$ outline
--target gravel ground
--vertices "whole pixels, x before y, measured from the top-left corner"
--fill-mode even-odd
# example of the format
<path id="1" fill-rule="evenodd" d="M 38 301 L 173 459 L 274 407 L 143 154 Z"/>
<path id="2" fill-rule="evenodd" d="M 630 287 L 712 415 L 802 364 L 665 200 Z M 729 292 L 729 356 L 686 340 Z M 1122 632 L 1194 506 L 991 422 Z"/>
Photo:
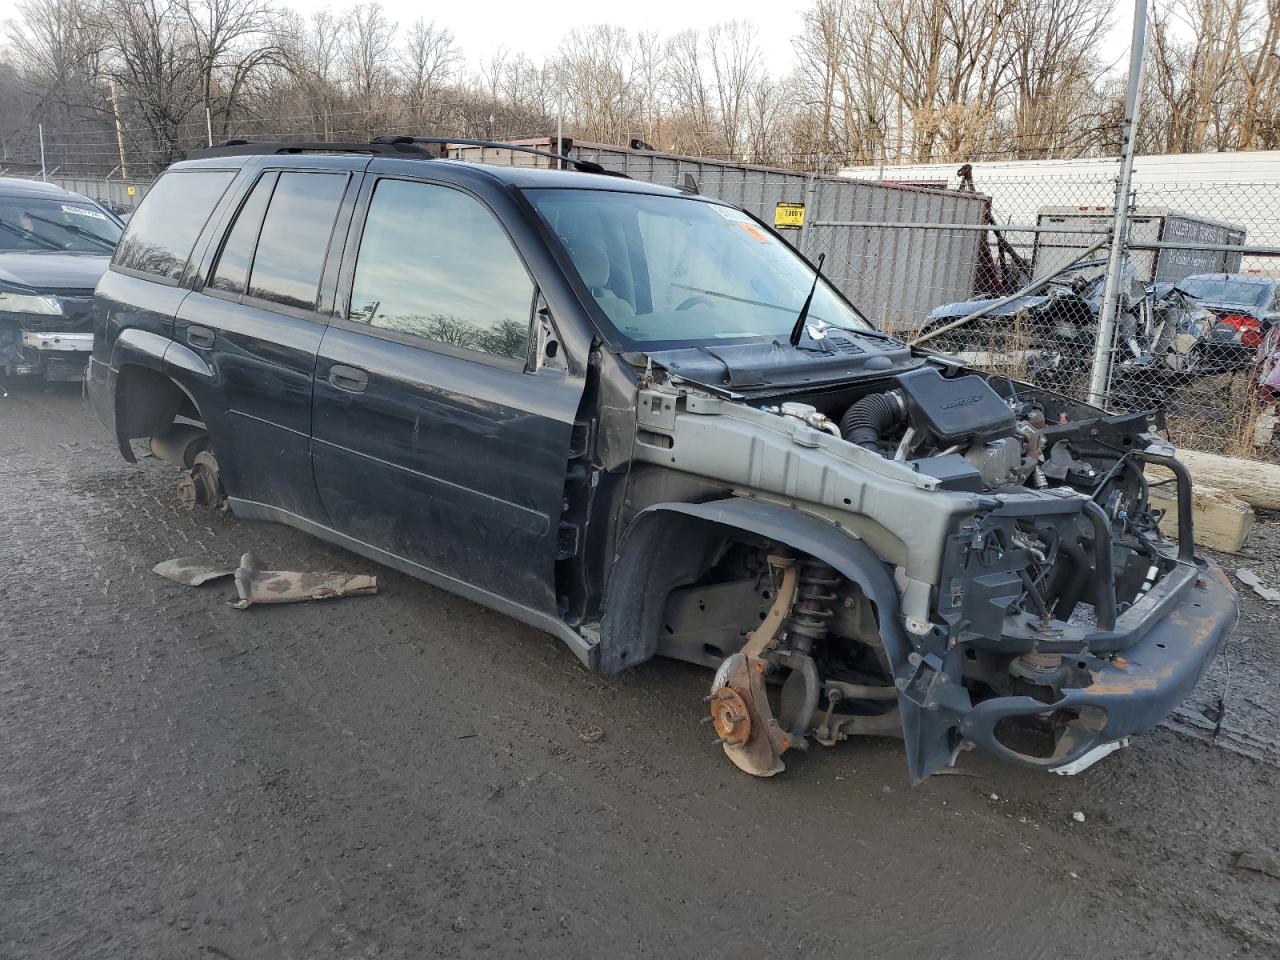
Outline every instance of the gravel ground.
<path id="1" fill-rule="evenodd" d="M 120 460 L 73 390 L 19 389 L 0 401 L 0 892 L 0 958 L 36 958 L 704 957 L 1053 958 L 1280 956 L 1280 878 L 1232 866 L 1239 851 L 1280 854 L 1280 710 L 1278 610 L 1249 597 L 1227 655 L 1170 725 L 1072 779 L 1034 773 L 968 752 L 953 772 L 910 788 L 897 741 L 865 741 L 788 760 L 787 773 L 766 782 L 743 777 L 717 755 L 699 721 L 705 673 L 673 662 L 653 662 L 612 679 L 590 675 L 555 641 L 505 618 L 289 530 L 176 507 L 171 468 L 151 461 L 131 468 Z M 379 596 L 240 612 L 225 606 L 226 585 L 184 588 L 149 573 L 156 561 L 196 553 L 232 560 L 248 548 L 283 566 L 377 573 Z M 1275 583 L 1280 524 L 1265 522 L 1253 536 L 1251 567 Z"/>

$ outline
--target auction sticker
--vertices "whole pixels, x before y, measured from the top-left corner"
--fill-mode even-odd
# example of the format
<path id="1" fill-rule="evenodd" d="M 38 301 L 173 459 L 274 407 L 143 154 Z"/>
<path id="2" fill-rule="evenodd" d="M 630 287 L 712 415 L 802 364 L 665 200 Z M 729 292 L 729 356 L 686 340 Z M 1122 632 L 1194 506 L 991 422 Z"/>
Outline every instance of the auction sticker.
<path id="1" fill-rule="evenodd" d="M 774 225 L 776 229 L 800 229 L 804 226 L 805 207 L 803 203 L 785 202 L 778 202 L 775 209 Z"/>

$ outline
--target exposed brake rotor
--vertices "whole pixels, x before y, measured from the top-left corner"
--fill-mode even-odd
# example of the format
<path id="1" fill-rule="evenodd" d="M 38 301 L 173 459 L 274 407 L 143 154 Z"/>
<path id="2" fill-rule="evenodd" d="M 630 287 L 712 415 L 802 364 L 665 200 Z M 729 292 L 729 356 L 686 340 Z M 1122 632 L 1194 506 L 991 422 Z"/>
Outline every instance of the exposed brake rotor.
<path id="1" fill-rule="evenodd" d="M 206 450 L 196 454 L 192 466 L 181 474 L 178 481 L 178 494 L 181 504 L 188 509 L 193 509 L 197 506 L 212 507 L 221 507 L 224 498 L 221 490 L 218 466 L 213 454 Z"/>
<path id="2" fill-rule="evenodd" d="M 704 699 L 710 706 L 711 719 L 726 756 L 741 770 L 755 776 L 771 776 L 784 770 L 781 754 L 793 745 L 792 739 L 774 717 L 767 696 L 764 679 L 767 664 L 761 655 L 776 644 L 779 632 L 793 605 L 797 586 L 797 570 L 791 558 L 769 557 L 770 564 L 782 569 L 782 583 L 764 620 L 749 636 L 742 650 L 726 658 L 717 671 L 710 695 Z"/>

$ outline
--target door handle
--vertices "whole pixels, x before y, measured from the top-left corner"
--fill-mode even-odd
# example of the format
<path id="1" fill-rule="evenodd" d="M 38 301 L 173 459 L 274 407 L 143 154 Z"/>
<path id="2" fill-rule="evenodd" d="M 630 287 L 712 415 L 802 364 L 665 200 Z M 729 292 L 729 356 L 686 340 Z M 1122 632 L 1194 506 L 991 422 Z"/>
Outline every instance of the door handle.
<path id="1" fill-rule="evenodd" d="M 199 348 L 210 348 L 214 346 L 215 338 L 215 334 L 214 330 L 202 326 L 192 325 L 187 328 L 186 335 L 186 341 L 192 346 Z"/>
<path id="2" fill-rule="evenodd" d="M 368 383 L 368 376 L 365 370 L 339 364 L 331 366 L 327 378 L 330 385 L 344 391 L 354 393 L 362 393 L 366 390 Z"/>

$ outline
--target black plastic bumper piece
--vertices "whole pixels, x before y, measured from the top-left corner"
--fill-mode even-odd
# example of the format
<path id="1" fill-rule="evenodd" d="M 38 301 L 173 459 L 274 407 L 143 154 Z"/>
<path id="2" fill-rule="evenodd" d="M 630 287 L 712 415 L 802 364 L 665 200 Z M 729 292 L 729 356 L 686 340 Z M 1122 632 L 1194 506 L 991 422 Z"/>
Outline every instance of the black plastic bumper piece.
<path id="1" fill-rule="evenodd" d="M 1191 693 L 1218 652 L 1239 615 L 1236 595 L 1219 566 L 1204 561 L 1199 578 L 1161 622 L 1154 624 L 1140 641 L 1092 671 L 1090 686 L 1064 690 L 1061 698 L 1050 704 L 1024 696 L 991 698 L 973 707 L 963 718 L 959 728 L 964 738 L 1010 762 L 1047 769 L 1068 765 L 1099 746 L 1152 729 Z M 1005 719 L 1052 715 L 1066 710 L 1076 716 L 1060 731 L 1053 754 L 1045 757 L 1029 755 L 1015 750 L 996 737 L 996 725 Z"/>

